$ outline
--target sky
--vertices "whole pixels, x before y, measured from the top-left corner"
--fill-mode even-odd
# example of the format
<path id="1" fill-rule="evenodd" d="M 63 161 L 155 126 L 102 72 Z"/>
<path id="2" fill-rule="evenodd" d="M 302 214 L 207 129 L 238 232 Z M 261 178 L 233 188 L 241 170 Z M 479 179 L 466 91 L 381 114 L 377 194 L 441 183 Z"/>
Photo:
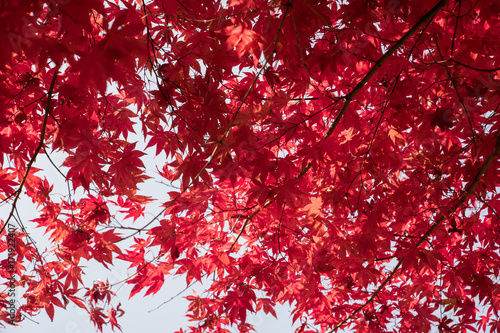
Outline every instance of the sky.
<path id="1" fill-rule="evenodd" d="M 187 290 L 185 276 L 166 276 L 164 286 L 157 294 L 144 297 L 144 290 L 129 300 L 129 294 L 132 287 L 122 282 L 111 288 L 117 295 L 110 303 L 115 307 L 121 302 L 121 308 L 126 312 L 118 320 L 123 332 L 139 332 L 144 329 L 150 332 L 175 332 L 181 327 L 186 328 L 190 323 L 185 316 L 188 304 L 184 297 L 192 294 L 194 289 L 201 295 L 208 284 L 204 286 L 197 283 Z M 8 326 L 4 329 L 0 328 L 0 332 L 25 333 L 39 332 L 44 333 L 78 333 L 97 332 L 86 311 L 71 303 L 66 310 L 56 307 L 53 323 L 43 309 L 39 315 L 32 318 L 27 318 L 17 327 Z M 98 263 L 92 261 L 88 262 L 82 259 L 81 266 L 85 266 L 83 280 L 87 287 L 92 286 L 93 282 L 99 279 L 113 284 L 124 280 L 132 274 L 135 270 L 128 270 L 128 263 L 117 260 L 114 261 L 115 265 L 108 270 Z M 248 321 L 253 324 L 257 333 L 286 332 L 293 332 L 298 324 L 293 325 L 291 318 L 291 308 L 287 306 L 280 306 L 276 308 L 278 319 L 265 314 L 249 315 Z M 164 184 L 158 184 L 156 165 L 160 169 L 166 161 L 160 157 L 154 157 L 153 149 L 145 149 L 145 145 L 140 136 L 132 137 L 128 136 L 130 141 L 138 141 L 139 148 L 147 153 L 144 159 L 148 175 L 153 177 L 140 186 L 141 193 L 159 198 L 158 205 L 161 204 L 161 196 L 169 190 Z M 37 217 L 36 207 L 29 198 L 23 195 L 17 205 L 20 219 L 27 230 L 35 241 L 38 249 L 43 253 L 50 245 L 43 229 L 35 228 L 35 224 L 28 221 Z M 68 191 L 65 180 L 52 165 L 44 154 L 40 154 L 34 166 L 42 170 L 36 174 L 46 176 L 48 180 L 54 184 L 53 195 L 66 196 Z M 159 207 L 153 207 L 147 211 L 145 218 L 134 223 L 134 228 L 145 224 L 160 211 Z M 65 157 L 59 153 L 51 153 L 51 159 L 57 166 L 61 166 Z M 0 218 L 6 219 L 11 209 L 11 205 L 4 203 L 0 208 Z M 20 298 L 23 292 L 22 287 L 16 287 L 16 299 Z M 103 332 L 113 332 L 109 326 L 105 326 Z M 130 225 L 131 220 L 119 221 L 126 225 Z M 19 227 L 14 219 L 9 223 Z M 238 329 L 233 329 L 230 333 L 236 333 Z M 73 194 L 74 198 L 78 198 L 78 193 Z M 7 251 L 0 255 L 7 256 Z M 120 244 L 122 249 L 125 244 Z M 168 300 L 167 304 L 161 304 Z"/>

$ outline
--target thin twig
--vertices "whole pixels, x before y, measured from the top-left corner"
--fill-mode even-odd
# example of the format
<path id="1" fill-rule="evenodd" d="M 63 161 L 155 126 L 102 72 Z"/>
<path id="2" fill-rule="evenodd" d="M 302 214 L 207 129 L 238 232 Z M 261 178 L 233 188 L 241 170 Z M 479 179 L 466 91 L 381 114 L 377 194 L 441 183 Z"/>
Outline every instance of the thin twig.
<path id="1" fill-rule="evenodd" d="M 449 215 L 453 214 L 457 209 L 463 205 L 474 191 L 489 166 L 500 154 L 500 130 L 496 136 L 497 138 L 494 150 L 483 163 L 480 169 L 474 178 L 474 180 L 467 188 L 458 201 L 447 213 Z M 406 257 L 401 257 L 396 265 L 391 272 L 377 289 L 373 293 L 371 297 L 364 303 L 357 308 L 347 317 L 334 327 L 329 333 L 335 332 L 343 325 L 355 315 L 372 302 L 387 284 L 392 281 L 394 275 L 398 270 Z M 420 237 L 419 241 L 415 244 L 415 248 L 417 248 L 423 243 L 428 240 L 428 238 L 446 218 L 445 215 L 443 215 L 431 225 L 425 234 Z"/>
<path id="2" fill-rule="evenodd" d="M 458 98 L 460 104 L 466 116 L 471 131 L 472 137 L 472 139 L 476 153 L 477 153 L 476 138 L 475 132 L 468 112 L 463 100 L 461 96 L 458 91 L 458 89 L 454 80 L 446 63 L 444 65 L 448 77 L 451 83 L 452 87 L 456 94 Z M 445 61 L 438 44 L 437 35 L 435 38 L 436 48 L 439 54 L 442 61 Z"/>
<path id="3" fill-rule="evenodd" d="M 437 4 L 428 12 L 401 38 L 379 59 L 365 76 L 355 87 L 352 91 L 345 96 L 345 102 L 341 110 L 336 117 L 333 124 L 329 128 L 328 132 L 324 135 L 323 139 L 328 138 L 334 131 L 350 104 L 354 97 L 378 70 L 389 58 L 393 54 L 418 30 L 429 20 L 430 20 L 439 12 L 441 8 L 445 6 L 449 0 L 442 0 Z"/>
<path id="4" fill-rule="evenodd" d="M 179 296 L 196 283 L 200 281 L 196 280 L 193 281 L 187 286 L 182 290 L 175 295 L 170 298 L 159 305 L 155 308 L 151 310 L 148 311 L 149 313 L 158 309 L 162 306 L 168 303 L 173 300 Z M 202 276 L 203 278 L 203 275 Z"/>
<path id="5" fill-rule="evenodd" d="M 52 97 L 53 89 L 55 85 L 58 73 L 59 67 L 58 65 L 54 70 L 55 70 L 48 92 L 47 96 L 48 100 L 45 109 L 45 113 L 40 137 L 40 141 L 38 146 L 28 164 L 24 175 L 20 184 L 13 202 L 12 207 L 7 219 L 4 224 L 0 231 L 0 236 L 12 217 L 15 211 L 17 202 L 22 192 L 23 188 L 33 164 L 42 148 L 44 144 L 44 140 L 45 136 L 48 117 L 50 112 L 50 108 Z"/>
<path id="6" fill-rule="evenodd" d="M 356 95 L 389 58 L 393 54 L 428 21 L 432 20 L 437 13 L 447 4 L 449 0 L 442 0 L 430 10 L 407 32 L 378 60 L 364 77 L 354 88 L 351 92 L 344 96 L 345 101 L 340 111 L 335 118 L 333 123 L 327 132 L 323 137 L 323 140 L 331 136 L 340 122 L 350 104 Z M 309 162 L 299 174 L 296 178 L 300 178 L 307 173 L 307 172 L 311 167 L 311 162 Z"/>
<path id="7" fill-rule="evenodd" d="M 146 228 L 156 220 L 170 207 L 190 188 L 192 184 L 198 180 L 203 173 L 213 161 L 218 150 L 229 133 L 234 124 L 235 121 L 246 100 L 250 94 L 259 78 L 274 54 L 281 31 L 290 6 L 287 6 L 282 19 L 278 28 L 277 34 L 274 40 L 273 50 L 266 59 L 264 64 L 260 68 L 250 86 L 243 97 L 240 104 L 232 117 L 230 122 L 222 136 L 214 148 L 208 160 L 198 173 L 192 179 L 188 185 L 167 205 L 149 222 L 141 228 L 141 230 Z M 133 236 L 139 232 L 139 230 L 115 242 L 122 241 Z"/>

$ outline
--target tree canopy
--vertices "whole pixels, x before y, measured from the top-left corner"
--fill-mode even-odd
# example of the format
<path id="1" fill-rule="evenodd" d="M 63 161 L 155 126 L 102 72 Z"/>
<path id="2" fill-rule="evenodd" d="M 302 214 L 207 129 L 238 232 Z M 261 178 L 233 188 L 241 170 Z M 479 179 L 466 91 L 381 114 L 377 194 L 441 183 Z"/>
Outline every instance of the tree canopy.
<path id="1" fill-rule="evenodd" d="M 136 271 L 125 281 L 133 286 L 131 294 L 154 294 L 167 285 L 169 275 L 184 275 L 187 285 L 202 280 L 206 293 L 189 295 L 186 314 L 193 323 L 178 332 L 224 332 L 232 326 L 242 333 L 252 331 L 246 315 L 255 312 L 274 314 L 276 304 L 288 304 L 293 310 L 293 320 L 300 324 L 297 332 L 333 332 L 343 328 L 356 332 L 457 332 L 476 331 L 499 332 L 500 204 L 498 191 L 500 143 L 500 5 L 497 0 L 228 0 L 85 0 L 4 0 L 0 12 L 0 199 L 11 214 L 1 217 L 1 320 L 6 327 L 43 311 L 52 318 L 73 303 L 87 310 L 96 327 L 119 329 L 120 307 L 112 302 L 115 287 L 101 280 L 87 286 L 82 280 L 85 261 L 94 261 L 112 269 L 117 260 L 126 262 Z M 67 193 L 53 193 L 54 181 L 36 160 L 62 154 L 65 163 L 48 166 L 65 177 Z M 17 217 L 20 201 L 30 197 L 40 214 L 25 222 Z M 12 280 L 23 289 L 13 315 L 9 311 L 8 288 Z M 164 159 L 154 175 L 145 173 L 146 150 Z M 38 249 L 29 231 L 37 227 L 47 232 L 48 250 Z M 153 193 L 145 193 L 138 187 L 151 177 L 162 183 Z M 153 204 L 162 205 L 161 213 L 153 218 L 146 214 Z M 149 150 L 137 146 L 142 139 Z"/>

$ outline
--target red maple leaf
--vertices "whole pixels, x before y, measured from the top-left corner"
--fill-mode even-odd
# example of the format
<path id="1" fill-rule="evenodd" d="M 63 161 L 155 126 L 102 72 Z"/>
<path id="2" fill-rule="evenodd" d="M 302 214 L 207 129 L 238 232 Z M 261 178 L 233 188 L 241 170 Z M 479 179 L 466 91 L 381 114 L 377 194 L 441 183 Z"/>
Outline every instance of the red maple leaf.
<path id="1" fill-rule="evenodd" d="M 289 304 L 299 331 L 428 332 L 434 329 L 453 332 L 493 331 L 499 327 L 495 315 L 500 305 L 499 157 L 500 153 L 500 57 L 499 4 L 494 0 L 468 1 L 429 0 L 415 1 L 305 1 L 132 1 L 110 2 L 92 1 L 13 1 L 4 3 L 0 17 L 0 108 L 0 199 L 6 212 L 1 218 L 0 275 L 20 286 L 14 323 L 42 312 L 57 321 L 56 307 L 66 308 L 70 301 L 87 310 L 98 330 L 119 328 L 122 311 L 113 301 L 117 286 L 99 280 L 87 287 L 82 275 L 88 273 L 82 258 L 112 269 L 118 259 L 127 262 L 134 271 L 126 280 L 131 286 L 131 297 L 143 290 L 147 296 L 169 287 L 171 275 L 184 276 L 186 283 L 201 282 L 205 293 L 188 297 L 187 315 L 193 332 L 252 331 L 248 313 L 277 314 L 276 304 Z M 9 288 L 0 295 L 0 323 L 9 324 Z M 20 212 L 28 196 L 37 207 Z M 33 227 L 41 228 L 46 234 L 32 233 Z M 47 244 L 45 252 L 36 244 Z"/>

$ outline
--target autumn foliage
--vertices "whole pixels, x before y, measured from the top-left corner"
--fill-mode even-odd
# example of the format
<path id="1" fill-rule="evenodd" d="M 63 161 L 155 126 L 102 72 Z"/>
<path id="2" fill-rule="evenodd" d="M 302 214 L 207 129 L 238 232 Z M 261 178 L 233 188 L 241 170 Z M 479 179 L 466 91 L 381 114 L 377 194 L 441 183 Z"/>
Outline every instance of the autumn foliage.
<path id="1" fill-rule="evenodd" d="M 127 261 L 135 273 L 126 280 L 133 286 L 131 294 L 153 294 L 167 285 L 171 275 L 184 275 L 187 285 L 202 280 L 206 293 L 187 296 L 192 326 L 178 332 L 223 332 L 230 327 L 249 333 L 248 314 L 258 312 L 274 315 L 276 304 L 289 304 L 299 332 L 333 332 L 340 328 L 356 332 L 451 332 L 500 331 L 500 199 L 498 194 L 500 142 L 500 3 L 496 0 L 246 0 L 160 0 L 136 1 L 19 0 L 2 2 L 0 13 L 0 200 L 10 213 L 1 217 L 0 272 L 5 289 L 9 285 L 7 224 L 15 224 L 15 284 L 26 291 L 19 298 L 15 320 L 10 322 L 6 290 L 2 290 L 0 319 L 6 327 L 45 311 L 52 319 L 73 303 L 87 310 L 96 327 L 118 329 L 123 310 L 113 300 L 115 286 L 101 280 L 86 286 L 82 280 L 86 260 L 112 267 L 116 261 Z M 38 162 L 42 156 L 64 156 L 64 164 L 43 166 L 66 177 L 67 193 L 53 193 L 54 182 Z M 18 219 L 16 209 L 29 196 L 40 212 L 29 221 Z M 36 227 L 45 230 L 49 249 L 36 248 L 30 233 Z M 138 188 L 150 176 L 165 184 L 148 194 Z M 146 151 L 158 155 L 155 172 L 146 174 Z M 163 210 L 155 217 L 145 214 L 155 203 Z"/>

